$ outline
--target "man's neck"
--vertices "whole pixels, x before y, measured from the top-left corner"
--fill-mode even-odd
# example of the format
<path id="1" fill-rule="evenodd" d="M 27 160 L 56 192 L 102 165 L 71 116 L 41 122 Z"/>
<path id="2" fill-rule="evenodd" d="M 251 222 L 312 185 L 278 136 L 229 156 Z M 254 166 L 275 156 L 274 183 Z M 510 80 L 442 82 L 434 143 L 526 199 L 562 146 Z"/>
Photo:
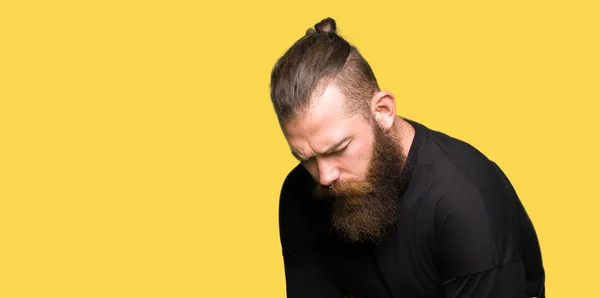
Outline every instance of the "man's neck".
<path id="1" fill-rule="evenodd" d="M 397 115 L 394 124 L 394 134 L 397 139 L 405 158 L 406 158 L 410 150 L 415 134 L 415 130 L 413 126 L 408 122 L 401 117 Z"/>

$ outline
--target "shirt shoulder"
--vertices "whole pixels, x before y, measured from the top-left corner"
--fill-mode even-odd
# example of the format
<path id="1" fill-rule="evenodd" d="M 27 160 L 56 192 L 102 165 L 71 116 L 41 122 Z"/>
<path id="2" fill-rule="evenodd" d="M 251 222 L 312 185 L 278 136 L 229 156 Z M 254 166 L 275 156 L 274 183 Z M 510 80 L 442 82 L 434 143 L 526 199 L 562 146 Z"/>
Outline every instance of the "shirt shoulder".
<path id="1" fill-rule="evenodd" d="M 315 198 L 312 190 L 314 186 L 312 179 L 306 170 L 299 164 L 288 174 L 283 183 L 280 194 L 279 205 L 279 227 L 280 239 L 284 256 L 289 260 L 298 259 L 307 254 L 313 254 L 317 252 L 322 238 L 326 237 L 328 229 L 328 215 L 325 204 L 321 201 Z"/>
<path id="2" fill-rule="evenodd" d="M 519 260 L 519 239 L 518 220 L 516 212 L 518 201 L 516 194 L 497 165 L 476 148 L 468 143 L 436 131 L 431 131 L 419 155 L 421 177 L 426 182 L 421 182 L 427 199 L 434 215 L 434 227 L 436 251 L 441 258 L 444 279 L 468 275 L 498 267 Z"/>
<path id="3" fill-rule="evenodd" d="M 322 250 L 327 220 L 324 211 L 312 194 L 312 179 L 303 166 L 299 165 L 289 173 L 284 181 L 281 191 L 279 210 L 280 237 L 286 280 L 286 292 L 288 297 L 322 297 L 343 298 L 341 289 L 323 261 Z"/>
<path id="4" fill-rule="evenodd" d="M 314 183 L 308 172 L 300 165 L 298 165 L 290 171 L 284 180 L 281 188 L 279 202 L 279 208 L 280 216 L 288 216 L 294 214 L 313 213 L 314 209 L 319 207 L 319 203 L 313 193 Z"/>

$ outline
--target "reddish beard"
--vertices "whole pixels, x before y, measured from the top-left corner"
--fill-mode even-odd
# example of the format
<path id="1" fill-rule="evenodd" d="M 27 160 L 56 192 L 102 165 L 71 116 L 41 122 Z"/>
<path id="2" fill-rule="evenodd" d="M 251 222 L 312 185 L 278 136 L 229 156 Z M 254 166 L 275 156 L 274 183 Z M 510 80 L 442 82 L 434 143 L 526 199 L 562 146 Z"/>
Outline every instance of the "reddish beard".
<path id="1" fill-rule="evenodd" d="M 385 133 L 377 124 L 373 124 L 374 140 L 372 152 L 365 180 L 336 181 L 330 189 L 319 185 L 315 190 L 317 197 L 330 199 L 332 208 L 331 221 L 332 227 L 344 238 L 352 242 L 367 241 L 377 242 L 385 237 L 387 229 L 397 221 L 397 201 L 405 188 L 403 173 L 405 162 L 405 158 L 401 149 L 395 138 Z"/>

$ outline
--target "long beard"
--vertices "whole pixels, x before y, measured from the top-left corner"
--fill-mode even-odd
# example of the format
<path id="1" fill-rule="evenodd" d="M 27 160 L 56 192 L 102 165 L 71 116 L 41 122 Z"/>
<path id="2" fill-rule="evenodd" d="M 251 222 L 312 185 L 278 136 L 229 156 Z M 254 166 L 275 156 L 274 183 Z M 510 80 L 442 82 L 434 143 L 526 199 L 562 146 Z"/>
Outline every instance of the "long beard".
<path id="1" fill-rule="evenodd" d="M 374 134 L 374 140 L 373 149 L 366 179 L 362 181 L 337 181 L 332 188 L 317 187 L 316 196 L 323 198 L 329 198 L 332 204 L 331 225 L 342 237 L 351 242 L 371 241 L 378 242 L 386 236 L 386 229 L 394 224 L 398 218 L 397 201 L 405 187 L 403 176 L 403 171 L 405 159 L 401 149 L 394 138 L 385 134 L 377 124 L 373 124 Z"/>

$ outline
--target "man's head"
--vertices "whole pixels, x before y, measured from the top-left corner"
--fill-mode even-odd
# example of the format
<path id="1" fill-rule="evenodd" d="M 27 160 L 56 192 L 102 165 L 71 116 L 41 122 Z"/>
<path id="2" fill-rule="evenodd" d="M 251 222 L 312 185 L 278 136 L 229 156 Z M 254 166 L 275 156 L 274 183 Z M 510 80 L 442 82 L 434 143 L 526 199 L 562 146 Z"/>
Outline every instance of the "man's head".
<path id="1" fill-rule="evenodd" d="M 334 19 L 328 18 L 315 25 L 282 56 L 274 67 L 271 78 L 271 98 L 280 124 L 294 156 L 299 160 L 317 183 L 316 194 L 322 198 L 329 198 L 333 206 L 331 221 L 334 228 L 350 241 L 379 240 L 384 234 L 384 229 L 395 221 L 397 214 L 395 202 L 403 187 L 401 176 L 404 164 L 403 153 L 394 132 L 395 102 L 391 93 L 380 90 L 370 66 L 357 50 L 336 33 L 336 25 Z"/>
<path id="2" fill-rule="evenodd" d="M 369 98 L 376 92 L 380 90 L 374 74 L 366 60 L 361 56 L 357 49 L 337 34 L 336 22 L 332 19 L 328 18 L 318 23 L 313 28 L 307 30 L 306 35 L 299 39 L 277 62 L 271 74 L 271 96 L 278 119 L 282 124 L 291 119 L 306 115 L 308 109 L 314 98 L 322 94 L 327 86 L 333 85 L 339 88 L 349 102 L 345 107 L 347 113 L 367 112 L 369 108 Z"/>

